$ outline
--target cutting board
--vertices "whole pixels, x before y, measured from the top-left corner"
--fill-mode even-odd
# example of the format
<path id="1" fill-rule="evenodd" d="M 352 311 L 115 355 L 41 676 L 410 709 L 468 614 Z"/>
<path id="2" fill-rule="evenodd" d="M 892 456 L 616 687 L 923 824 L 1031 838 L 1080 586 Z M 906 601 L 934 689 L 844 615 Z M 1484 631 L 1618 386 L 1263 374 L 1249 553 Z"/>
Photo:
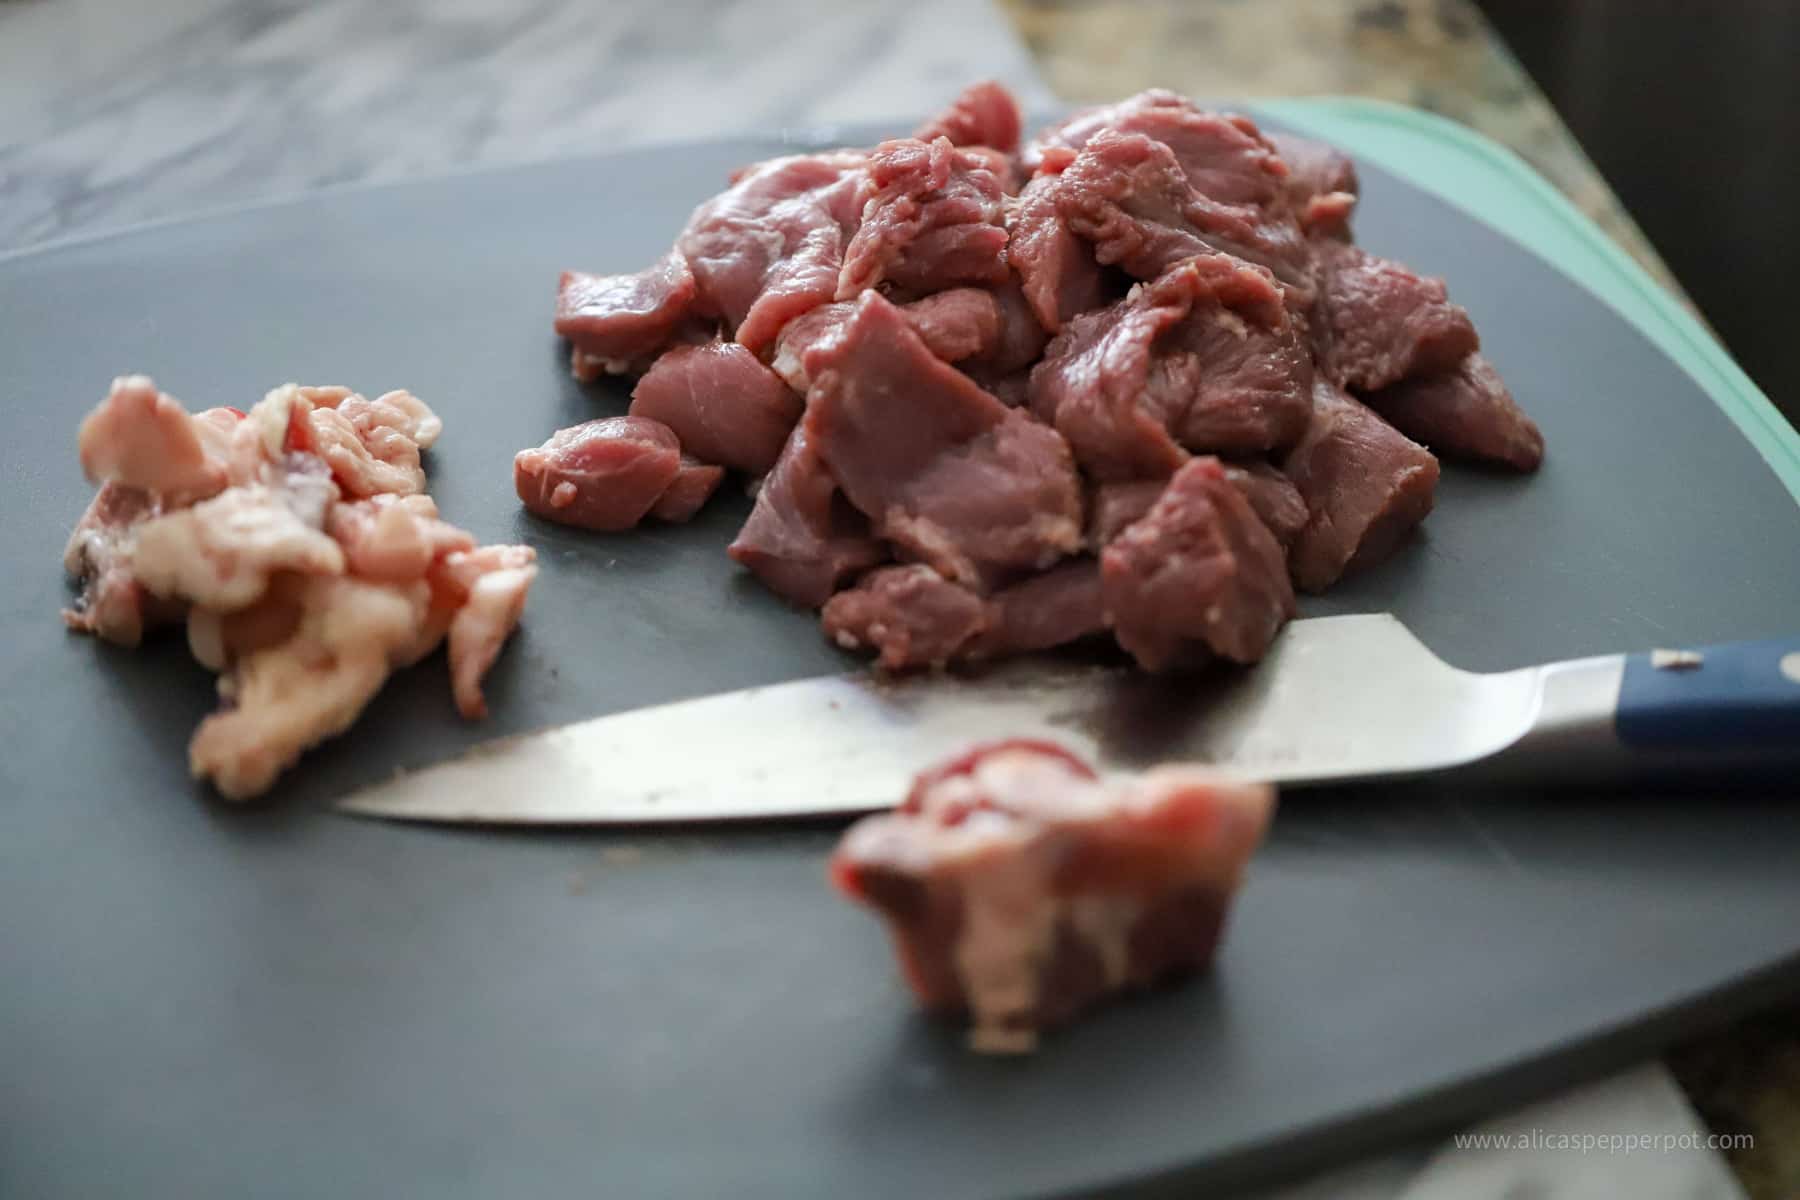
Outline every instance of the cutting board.
<path id="1" fill-rule="evenodd" d="M 827 892 L 822 867 L 836 828 L 560 833 L 412 828 L 338 818 L 325 806 L 345 788 L 496 735 L 706 692 L 842 670 L 851 665 L 722 555 L 748 501 L 726 494 L 692 525 L 606 538 L 523 517 L 510 490 L 509 455 L 561 425 L 624 409 L 624 386 L 578 387 L 548 326 L 559 269 L 628 270 L 649 262 L 732 167 L 783 147 L 740 139 L 322 195 L 48 247 L 0 260 L 0 484 L 5 753 L 0 756 L 0 1193 L 11 1195 L 998 1197 L 1125 1190 L 1167 1195 L 1265 1181 L 1446 1127 L 1654 1051 L 1671 1038 L 1800 989 L 1800 807 L 1719 784 L 1689 793 L 1473 792 L 1429 784 L 1290 796 L 1210 975 L 1109 1009 L 1019 1061 L 971 1056 L 956 1031 L 913 1015 L 875 922 Z M 1796 441 L 1682 315 L 1546 200 L 1542 184 L 1461 133 L 1328 105 L 1276 114 L 1370 151 L 1366 181 L 1361 240 L 1448 280 L 1551 447 L 1537 478 L 1449 470 L 1425 533 L 1386 565 L 1307 605 L 1312 614 L 1391 608 L 1452 663 L 1488 670 L 1565 656 L 1789 632 L 1800 622 Z M 231 809 L 189 783 L 182 749 L 213 698 L 176 637 L 131 654 L 61 632 L 59 549 L 89 493 L 74 463 L 73 428 L 115 372 L 146 371 L 193 406 L 248 403 L 286 379 L 417 390 L 447 421 L 428 467 L 443 510 L 483 539 L 533 543 L 544 566 L 525 624 L 492 676 L 487 724 L 457 721 L 440 660 L 395 679 L 350 734 L 311 754 L 263 806 Z M 1468 146 L 1481 150 L 1480 219 L 1440 196 L 1471 178 Z M 794 729 L 796 756 L 832 734 Z M 1595 293 L 1635 294 L 1624 317 Z"/>

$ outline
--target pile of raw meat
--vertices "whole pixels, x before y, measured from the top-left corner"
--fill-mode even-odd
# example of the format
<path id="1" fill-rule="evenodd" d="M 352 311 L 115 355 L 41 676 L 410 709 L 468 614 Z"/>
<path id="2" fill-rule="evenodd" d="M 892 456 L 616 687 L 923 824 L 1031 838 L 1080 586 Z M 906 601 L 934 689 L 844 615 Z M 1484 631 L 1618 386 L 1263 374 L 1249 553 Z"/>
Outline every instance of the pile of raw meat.
<path id="1" fill-rule="evenodd" d="M 520 499 L 543 517 L 606 530 L 693 515 L 729 469 L 752 480 L 756 506 L 728 552 L 792 604 L 822 608 L 827 635 L 896 669 L 1002 656 L 1108 634 L 1147 669 L 1261 657 L 1294 608 L 1294 587 L 1314 592 L 1390 553 L 1431 510 L 1440 454 L 1530 471 L 1541 461 L 1542 439 L 1480 352 L 1477 332 L 1440 283 L 1355 247 L 1349 232 L 1358 189 L 1352 162 L 1326 145 L 1276 134 L 1160 90 L 1073 117 L 1020 148 L 1020 114 L 1004 89 L 984 82 L 908 139 L 748 165 L 694 213 L 669 255 L 638 275 L 562 277 L 555 329 L 570 341 L 575 376 L 638 373 L 629 416 L 588 422 L 517 458 Z"/>
<path id="2" fill-rule="evenodd" d="M 217 407 L 192 415 L 143 376 L 116 379 L 107 398 L 81 423 L 78 438 L 82 470 L 101 487 L 69 540 L 64 564 L 82 590 L 64 620 L 73 629 L 130 647 L 155 627 L 184 622 L 192 655 L 219 675 L 222 708 L 202 721 L 189 745 L 190 770 L 233 799 L 262 793 L 307 747 L 348 729 L 392 671 L 422 659 L 447 638 L 456 707 L 468 719 L 486 715 L 481 682 L 516 625 L 537 570 L 529 546 L 477 545 L 471 535 L 438 519 L 419 456 L 441 434 L 442 423 L 424 403 L 403 390 L 368 399 L 343 387 L 279 387 L 248 411 Z"/>
<path id="3" fill-rule="evenodd" d="M 1204 768 L 1164 766 L 1127 781 L 1101 782 L 1087 763 L 1049 743 L 1014 741 L 979 747 L 920 775 L 897 810 L 866 818 L 848 830 L 831 860 L 831 880 L 848 896 L 875 909 L 889 925 L 906 978 L 922 1006 L 932 1012 L 970 1015 L 972 1048 L 999 1053 L 1030 1051 L 1039 1031 L 1058 1026 L 1107 998 L 1203 967 L 1214 954 L 1247 861 L 1264 836 L 1275 804 L 1272 787 L 1226 781 Z"/>

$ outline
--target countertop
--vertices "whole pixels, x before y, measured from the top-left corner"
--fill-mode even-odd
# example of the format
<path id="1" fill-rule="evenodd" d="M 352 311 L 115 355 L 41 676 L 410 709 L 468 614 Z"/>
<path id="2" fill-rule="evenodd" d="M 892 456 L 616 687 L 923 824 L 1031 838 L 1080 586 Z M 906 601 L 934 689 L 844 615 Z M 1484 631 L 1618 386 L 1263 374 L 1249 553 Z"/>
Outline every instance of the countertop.
<path id="1" fill-rule="evenodd" d="M 663 0 L 655 5 L 548 0 L 156 0 L 0 0 L 0 249 L 336 184 L 599 151 L 630 143 L 918 114 L 976 76 L 1001 78 L 1030 106 L 1110 99 L 1156 84 L 1217 98 L 1337 93 L 1374 96 L 1438 111 L 1518 150 L 1675 293 L 1680 288 L 1560 120 L 1468 0 L 999 0 L 918 0 L 903 7 L 870 0 Z M 1653 1065 L 1492 1124 L 1671 1131 L 1697 1128 L 1691 1102 L 1718 1133 L 1754 1133 L 1756 1149 L 1729 1152 L 1740 1182 L 1756 1200 L 1790 1200 L 1800 1192 L 1800 1013 L 1778 1013 L 1676 1051 L 1670 1072 Z M 1598 1159 L 1454 1151 L 1446 1145 L 1350 1169 L 1283 1195 L 1287 1197 L 1732 1196 L 1742 1193 L 1711 1152 Z"/>

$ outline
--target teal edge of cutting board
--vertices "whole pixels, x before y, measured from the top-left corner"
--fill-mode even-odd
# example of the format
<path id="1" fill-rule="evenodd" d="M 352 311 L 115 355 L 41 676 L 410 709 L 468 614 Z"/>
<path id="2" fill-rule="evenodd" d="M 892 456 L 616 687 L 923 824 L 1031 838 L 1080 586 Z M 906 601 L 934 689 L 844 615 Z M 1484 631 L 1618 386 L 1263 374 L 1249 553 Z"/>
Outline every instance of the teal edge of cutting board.
<path id="1" fill-rule="evenodd" d="M 1403 177 L 1523 245 L 1608 304 L 1665 351 L 1694 379 L 1755 447 L 1796 501 L 1800 504 L 1800 436 L 1700 322 L 1559 191 L 1510 150 L 1473 130 L 1437 115 L 1391 103 L 1349 96 L 1260 101 L 1253 108 Z"/>

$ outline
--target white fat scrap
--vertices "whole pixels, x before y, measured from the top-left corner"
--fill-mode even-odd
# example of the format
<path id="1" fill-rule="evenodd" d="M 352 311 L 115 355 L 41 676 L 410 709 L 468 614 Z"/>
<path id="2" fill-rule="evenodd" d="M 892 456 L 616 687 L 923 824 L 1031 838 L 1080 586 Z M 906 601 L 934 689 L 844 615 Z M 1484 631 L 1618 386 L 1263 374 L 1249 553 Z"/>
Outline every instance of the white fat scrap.
<path id="1" fill-rule="evenodd" d="M 516 554 L 512 565 L 498 565 L 475 578 L 465 601 L 448 626 L 448 650 L 455 700 L 460 714 L 469 719 L 483 718 L 488 710 L 480 684 L 498 656 L 505 641 L 516 628 L 538 568 L 527 559 L 520 563 Z M 526 547 L 487 548 L 531 552 Z"/>
<path id="2" fill-rule="evenodd" d="M 1666 649 L 1654 649 L 1651 654 L 1651 664 L 1654 669 L 1663 670 L 1689 670 L 1701 667 L 1705 661 L 1702 652 L 1688 650 Z"/>
<path id="3" fill-rule="evenodd" d="M 430 589 L 422 582 L 400 588 L 342 577 L 308 578 L 299 599 L 301 615 L 297 630 L 279 644 L 248 653 L 220 678 L 219 692 L 229 706 L 203 720 L 189 746 L 190 769 L 197 778 L 208 779 L 227 798 L 244 799 L 261 793 L 310 746 L 347 730 L 385 681 L 401 652 L 410 647 L 430 605 Z"/>
<path id="4" fill-rule="evenodd" d="M 115 378 L 106 398 L 82 421 L 77 436 L 78 454 L 85 476 L 95 483 L 117 483 L 143 490 L 173 506 L 216 494 L 227 485 L 225 463 L 208 450 L 218 445 L 215 428 L 196 429 L 199 419 L 188 414 L 179 401 L 159 391 L 149 376 L 135 375 Z"/>
<path id="5" fill-rule="evenodd" d="M 335 576 L 344 573 L 345 557 L 337 542 L 297 512 L 285 490 L 258 484 L 231 488 L 212 499 L 183 510 L 146 521 L 138 530 L 133 564 L 139 581 L 154 594 L 223 612 L 234 611 L 256 602 L 267 589 L 270 576 L 279 571 Z"/>

